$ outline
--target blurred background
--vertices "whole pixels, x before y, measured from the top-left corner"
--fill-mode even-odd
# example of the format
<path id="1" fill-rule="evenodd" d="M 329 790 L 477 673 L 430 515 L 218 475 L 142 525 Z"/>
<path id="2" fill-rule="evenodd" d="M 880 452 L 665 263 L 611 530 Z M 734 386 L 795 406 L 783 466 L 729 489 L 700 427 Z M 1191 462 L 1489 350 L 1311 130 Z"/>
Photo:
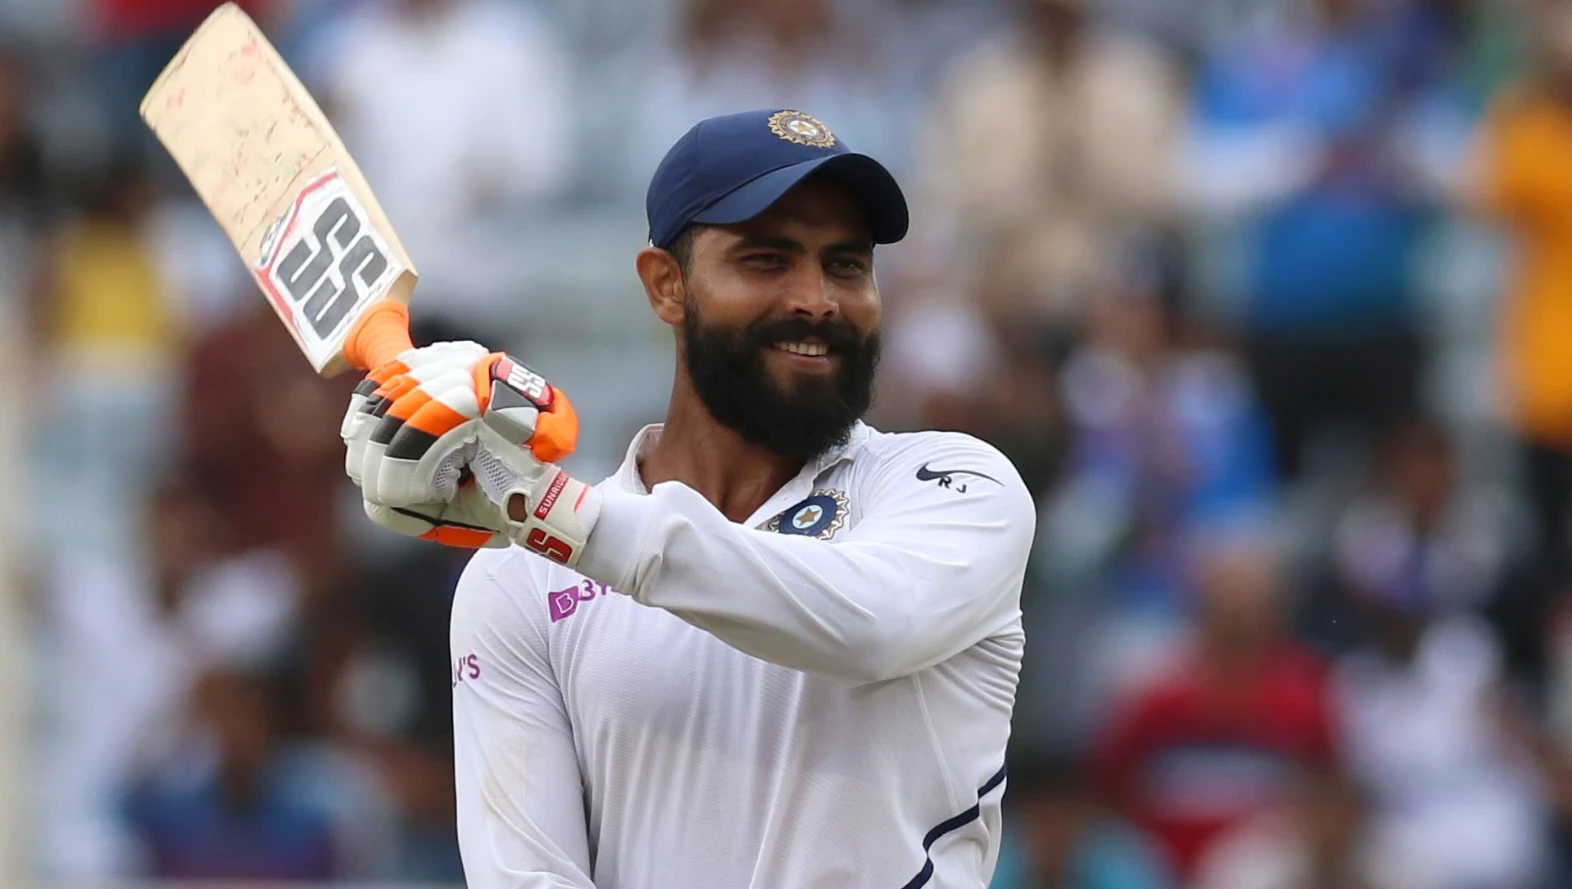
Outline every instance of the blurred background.
<path id="1" fill-rule="evenodd" d="M 421 268 L 417 341 L 471 337 L 518 355 L 572 394 L 587 431 L 570 468 L 597 479 L 614 470 L 634 429 L 661 417 L 671 376 L 671 340 L 646 309 L 631 260 L 644 241 L 643 188 L 665 148 L 700 117 L 758 106 L 800 107 L 897 172 L 914 207 L 913 236 L 880 254 L 887 351 L 875 425 L 969 430 L 1006 451 L 1035 492 L 1041 521 L 1023 604 L 1030 643 L 1019 699 L 998 889 L 1548 889 L 1572 886 L 1572 23 L 1572 3 L 1535 0 L 252 0 L 246 4 L 323 103 Z M 457 885 L 446 619 L 462 553 L 397 539 L 367 523 L 342 472 L 338 423 L 352 379 L 317 380 L 136 112 L 139 96 L 216 0 L 0 0 L 0 500 L 0 879 L 7 885 L 109 886 L 177 879 Z"/>

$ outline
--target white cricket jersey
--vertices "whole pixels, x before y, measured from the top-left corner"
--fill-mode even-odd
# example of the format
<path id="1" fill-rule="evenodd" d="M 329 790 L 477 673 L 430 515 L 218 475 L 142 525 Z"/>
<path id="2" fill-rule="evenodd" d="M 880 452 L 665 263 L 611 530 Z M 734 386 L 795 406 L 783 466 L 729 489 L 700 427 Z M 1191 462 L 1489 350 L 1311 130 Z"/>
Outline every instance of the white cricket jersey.
<path id="1" fill-rule="evenodd" d="M 1014 467 L 991 446 L 959 433 L 886 434 L 859 424 L 847 446 L 807 466 L 743 524 L 733 523 L 694 490 L 674 481 L 645 490 L 636 462 L 660 433 L 657 425 L 639 433 L 620 472 L 600 485 L 604 508 L 575 572 L 518 548 L 478 551 L 459 582 L 452 619 L 458 832 L 469 889 L 814 889 L 824 887 L 983 889 L 992 877 L 999 847 L 1004 759 L 1024 641 L 1018 600 L 1036 519 L 1031 500 Z"/>

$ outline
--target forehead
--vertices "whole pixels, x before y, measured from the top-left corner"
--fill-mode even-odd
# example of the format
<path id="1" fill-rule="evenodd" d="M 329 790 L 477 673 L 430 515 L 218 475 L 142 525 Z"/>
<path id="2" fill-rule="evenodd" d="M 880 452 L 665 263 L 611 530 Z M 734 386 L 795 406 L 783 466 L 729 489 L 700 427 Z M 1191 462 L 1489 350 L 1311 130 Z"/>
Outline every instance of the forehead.
<path id="1" fill-rule="evenodd" d="M 833 181 L 815 177 L 811 177 L 790 190 L 766 211 L 753 219 L 734 225 L 721 227 L 722 231 L 736 237 L 767 233 L 782 234 L 789 231 L 800 240 L 832 242 L 872 242 L 871 228 L 861 205 L 841 186 Z"/>

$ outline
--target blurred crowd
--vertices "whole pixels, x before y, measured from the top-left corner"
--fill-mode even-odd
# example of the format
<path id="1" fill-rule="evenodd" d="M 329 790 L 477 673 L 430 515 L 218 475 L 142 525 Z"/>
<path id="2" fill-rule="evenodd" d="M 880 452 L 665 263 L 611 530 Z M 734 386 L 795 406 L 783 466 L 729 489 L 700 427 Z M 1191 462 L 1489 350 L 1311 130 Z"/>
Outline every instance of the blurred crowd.
<path id="1" fill-rule="evenodd" d="M 1041 507 L 1023 607 L 1030 644 L 1018 702 L 998 889 L 1535 889 L 1572 885 L 1572 189 L 1572 3 L 1565 0 L 411 0 L 251 0 L 245 3 L 328 110 L 420 269 L 416 340 L 473 338 L 514 352 L 572 393 L 586 424 L 579 473 L 609 474 L 634 428 L 660 417 L 670 370 L 669 338 L 645 314 L 630 259 L 643 242 L 642 190 L 662 152 L 697 118 L 757 106 L 802 108 L 896 171 L 914 205 L 913 236 L 879 255 L 887 322 L 876 426 L 969 430 L 1012 457 Z M 136 113 L 137 99 L 215 0 L 0 0 L 0 324 L 22 332 L 27 552 L 33 701 L 30 846 L 46 879 L 218 878 L 462 882 L 453 833 L 449 693 L 465 667 L 448 659 L 446 613 L 464 553 L 394 539 L 366 523 L 343 475 L 337 426 L 352 380 L 316 378 Z"/>

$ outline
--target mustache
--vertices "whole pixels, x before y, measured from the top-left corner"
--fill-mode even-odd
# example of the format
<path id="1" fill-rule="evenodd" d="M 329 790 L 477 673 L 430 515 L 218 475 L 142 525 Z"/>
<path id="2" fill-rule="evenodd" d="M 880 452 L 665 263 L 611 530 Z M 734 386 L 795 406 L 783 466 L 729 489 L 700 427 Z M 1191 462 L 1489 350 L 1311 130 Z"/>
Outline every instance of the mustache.
<path id="1" fill-rule="evenodd" d="M 781 342 L 797 341 L 813 338 L 822 341 L 831 352 L 852 353 L 864 347 L 866 341 L 848 323 L 834 319 L 827 319 L 815 322 L 801 317 L 791 317 L 763 323 L 749 331 L 748 340 L 751 346 L 766 347 Z"/>

